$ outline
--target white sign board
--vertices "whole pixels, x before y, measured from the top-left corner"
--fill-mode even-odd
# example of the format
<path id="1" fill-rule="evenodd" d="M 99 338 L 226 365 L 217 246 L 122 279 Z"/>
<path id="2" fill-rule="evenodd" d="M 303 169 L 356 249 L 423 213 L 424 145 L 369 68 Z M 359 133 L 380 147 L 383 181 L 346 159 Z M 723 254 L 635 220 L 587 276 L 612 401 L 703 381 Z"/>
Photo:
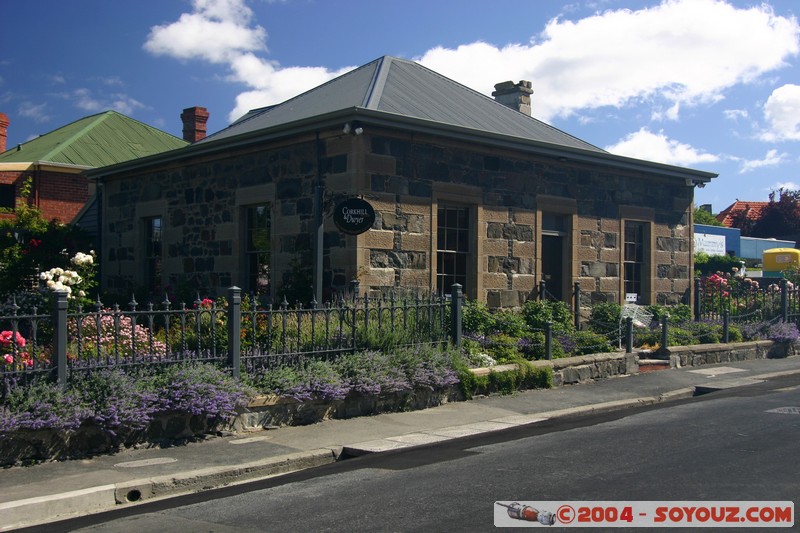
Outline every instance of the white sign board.
<path id="1" fill-rule="evenodd" d="M 725 236 L 700 233 L 694 233 L 694 242 L 695 252 L 703 252 L 711 256 L 726 254 L 725 245 L 726 243 Z"/>

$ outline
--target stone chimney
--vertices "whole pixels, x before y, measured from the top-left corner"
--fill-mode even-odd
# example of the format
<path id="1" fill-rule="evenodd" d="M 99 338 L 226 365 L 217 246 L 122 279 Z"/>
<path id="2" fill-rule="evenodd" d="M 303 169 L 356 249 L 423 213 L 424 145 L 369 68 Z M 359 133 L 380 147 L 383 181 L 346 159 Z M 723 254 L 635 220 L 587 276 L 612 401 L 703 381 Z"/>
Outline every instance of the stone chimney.
<path id="1" fill-rule="evenodd" d="M 530 81 L 521 80 L 517 85 L 510 81 L 495 84 L 495 90 L 492 94 L 496 101 L 510 108 L 520 112 L 530 117 L 532 111 L 531 100 L 531 95 L 533 94 L 532 85 Z"/>
<path id="2" fill-rule="evenodd" d="M 7 131 L 10 124 L 8 117 L 4 113 L 0 112 L 0 153 L 5 152 L 7 147 Z"/>
<path id="3" fill-rule="evenodd" d="M 189 143 L 193 143 L 206 138 L 206 123 L 209 117 L 207 109 L 203 107 L 192 107 L 184 109 L 181 114 L 181 118 L 183 125 L 183 139 Z"/>

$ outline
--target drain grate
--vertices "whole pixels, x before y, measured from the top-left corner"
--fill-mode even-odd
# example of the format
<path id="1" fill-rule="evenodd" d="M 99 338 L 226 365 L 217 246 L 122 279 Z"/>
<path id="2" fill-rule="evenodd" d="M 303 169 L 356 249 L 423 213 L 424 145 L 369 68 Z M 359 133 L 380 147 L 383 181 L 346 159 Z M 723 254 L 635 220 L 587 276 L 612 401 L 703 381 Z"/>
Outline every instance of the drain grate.
<path id="1" fill-rule="evenodd" d="M 781 407 L 774 409 L 772 409 L 765 412 L 772 413 L 787 414 L 800 415 L 800 407 L 788 406 L 786 407 Z"/>

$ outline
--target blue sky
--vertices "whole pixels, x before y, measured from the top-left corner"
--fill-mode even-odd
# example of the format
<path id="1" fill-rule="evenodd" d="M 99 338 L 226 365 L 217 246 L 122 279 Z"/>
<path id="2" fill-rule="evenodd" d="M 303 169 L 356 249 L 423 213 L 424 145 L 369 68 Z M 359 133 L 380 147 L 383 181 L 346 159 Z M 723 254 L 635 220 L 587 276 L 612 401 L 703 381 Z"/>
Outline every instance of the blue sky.
<path id="1" fill-rule="evenodd" d="M 615 153 L 718 173 L 719 177 L 696 193 L 696 204 L 711 203 L 716 213 L 737 199 L 763 202 L 777 188 L 797 189 L 800 182 L 800 24 L 795 16 L 800 6 L 796 0 L 577 0 L 571 1 L 383 0 L 79 0 L 8 2 L 3 6 L 4 30 L 0 35 L 0 111 L 9 115 L 9 148 L 87 115 L 112 109 L 181 137 L 180 110 L 196 105 L 209 108 L 209 133 L 223 128 L 246 110 L 280 102 L 385 54 L 412 59 L 488 96 L 496 82 L 527 79 L 533 82 L 533 115 L 577 137 Z"/>

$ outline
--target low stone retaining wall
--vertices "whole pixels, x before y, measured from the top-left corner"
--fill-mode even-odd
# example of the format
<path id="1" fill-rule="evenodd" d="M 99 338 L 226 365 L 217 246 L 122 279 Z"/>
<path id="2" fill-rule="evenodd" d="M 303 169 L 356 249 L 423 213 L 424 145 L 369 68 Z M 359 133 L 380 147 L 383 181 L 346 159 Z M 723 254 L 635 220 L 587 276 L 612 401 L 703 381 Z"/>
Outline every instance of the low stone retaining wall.
<path id="1" fill-rule="evenodd" d="M 174 445 L 216 432 L 219 425 L 204 416 L 191 415 L 187 413 L 162 413 L 154 418 L 146 429 L 115 434 L 105 432 L 92 425 L 84 425 L 73 431 L 63 431 L 50 429 L 18 430 L 0 440 L 0 467 L 28 462 L 76 459 L 90 457 L 94 455 L 110 453 L 122 448 L 140 445 Z"/>
<path id="2" fill-rule="evenodd" d="M 657 357 L 668 359 L 671 367 L 676 368 L 691 366 L 700 366 L 710 364 L 772 358 L 783 358 L 799 354 L 798 344 L 786 343 L 778 343 L 767 340 L 735 343 L 704 344 L 702 345 L 670 347 L 659 351 Z"/>
<path id="3" fill-rule="evenodd" d="M 236 431 L 268 427 L 306 425 L 329 419 L 343 419 L 389 412 L 419 410 L 437 406 L 452 401 L 460 401 L 464 399 L 456 387 L 441 390 L 420 389 L 412 391 L 405 391 L 378 397 L 367 397 L 359 395 L 349 396 L 341 400 L 323 401 L 323 400 L 300 402 L 290 398 L 271 396 L 258 397 L 252 400 L 230 425 L 230 429 Z"/>
<path id="4" fill-rule="evenodd" d="M 90 425 L 68 433 L 51 430 L 21 430 L 0 440 L 0 466 L 36 461 L 71 459 L 112 452 L 125 446 L 174 444 L 222 431 L 238 431 L 267 427 L 310 424 L 327 419 L 342 419 L 388 412 L 419 410 L 465 399 L 456 386 L 447 389 L 434 391 L 425 389 L 402 392 L 381 397 L 352 396 L 342 400 L 300 402 L 290 399 L 272 396 L 255 398 L 232 420 L 217 423 L 204 417 L 180 413 L 164 413 L 154 419 L 147 429 L 122 435 L 109 435 Z M 638 373 L 640 369 L 640 358 L 658 358 L 669 361 L 672 368 L 798 355 L 800 351 L 799 345 L 774 343 L 770 340 L 738 343 L 697 345 L 669 348 L 656 353 L 610 353 L 587 355 L 531 362 L 535 367 L 552 367 L 554 387 Z M 500 365 L 492 368 L 473 369 L 476 376 L 516 369 L 516 365 Z"/>

